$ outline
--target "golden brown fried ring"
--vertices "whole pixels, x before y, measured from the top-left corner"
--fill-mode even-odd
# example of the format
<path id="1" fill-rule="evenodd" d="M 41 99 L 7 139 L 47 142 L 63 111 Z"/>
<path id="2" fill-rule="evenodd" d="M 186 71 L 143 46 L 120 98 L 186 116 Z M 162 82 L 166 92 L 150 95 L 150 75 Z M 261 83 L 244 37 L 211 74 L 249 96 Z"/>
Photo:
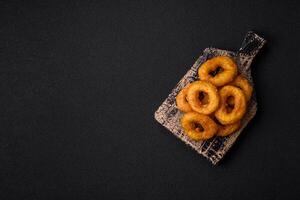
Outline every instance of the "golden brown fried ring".
<path id="1" fill-rule="evenodd" d="M 231 84 L 232 85 L 240 88 L 244 92 L 247 103 L 249 101 L 252 95 L 253 89 L 253 88 L 250 83 L 246 78 L 241 75 L 240 75 L 238 76 L 237 76 Z"/>
<path id="2" fill-rule="evenodd" d="M 213 112 L 218 108 L 219 102 L 219 96 L 217 90 L 217 88 L 212 84 L 206 81 L 194 81 L 190 86 L 187 93 L 187 99 L 192 109 L 193 110 L 199 113 L 204 114 L 209 114 Z M 208 96 L 208 101 L 206 104 L 199 99 L 199 95 L 202 93 L 206 93 L 205 94 L 203 94 Z"/>
<path id="3" fill-rule="evenodd" d="M 239 129 L 241 123 L 240 122 L 239 120 L 238 122 L 231 124 L 225 125 L 221 125 L 220 123 L 219 128 L 216 135 L 219 136 L 223 136 L 221 137 L 227 136 L 231 134 L 237 130 L 238 130 L 238 127 Z"/>
<path id="4" fill-rule="evenodd" d="M 202 64 L 198 70 L 198 74 L 201 80 L 206 80 L 212 83 L 216 86 L 222 86 L 230 82 L 234 79 L 237 74 L 237 67 L 236 63 L 229 57 L 227 56 L 218 56 L 208 60 Z M 218 69 L 220 69 L 219 72 L 218 71 L 217 73 Z M 214 72 L 217 74 L 212 74 Z"/>
<path id="5" fill-rule="evenodd" d="M 186 96 L 187 98 L 187 92 L 191 84 L 186 85 L 181 91 L 180 91 L 176 97 L 176 104 L 178 109 L 184 112 L 188 112 L 192 111 L 192 110 L 188 102 Z"/>
<path id="6" fill-rule="evenodd" d="M 194 112 L 187 112 L 189 113 L 185 113 L 181 119 L 181 123 L 184 130 L 187 135 L 192 139 L 197 141 L 200 140 L 205 140 L 210 138 L 214 136 L 216 133 L 218 129 L 218 125 L 209 117 L 205 115 Z"/>
<path id="7" fill-rule="evenodd" d="M 215 113 L 215 116 L 220 123 L 224 125 L 236 123 L 238 121 L 243 117 L 246 111 L 246 99 L 244 94 L 241 89 L 238 88 L 234 86 L 228 85 L 223 87 L 222 87 L 220 91 L 219 90 L 220 100 L 220 105 L 218 109 Z M 234 106 L 232 110 L 228 111 L 226 102 L 228 97 L 233 97 L 234 99 Z"/>

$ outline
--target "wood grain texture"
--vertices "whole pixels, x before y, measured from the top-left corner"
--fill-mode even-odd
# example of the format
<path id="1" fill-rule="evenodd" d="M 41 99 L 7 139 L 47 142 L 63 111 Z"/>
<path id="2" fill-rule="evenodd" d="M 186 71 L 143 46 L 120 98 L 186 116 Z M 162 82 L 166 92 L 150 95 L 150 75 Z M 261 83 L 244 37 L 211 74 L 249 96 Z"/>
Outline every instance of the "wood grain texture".
<path id="1" fill-rule="evenodd" d="M 190 83 L 198 79 L 198 75 L 197 73 L 199 66 L 207 60 L 216 56 L 224 55 L 229 56 L 235 60 L 238 66 L 239 72 L 247 78 L 253 86 L 250 66 L 254 58 L 265 43 L 265 40 L 250 30 L 246 35 L 240 49 L 236 52 L 218 49 L 210 47 L 205 49 L 200 57 L 199 57 L 191 68 L 177 84 L 165 100 L 159 107 L 155 113 L 154 116 L 157 121 L 165 127 L 173 134 L 200 154 L 204 156 L 211 161 L 214 165 L 219 162 L 234 143 L 243 130 L 249 122 L 255 115 L 257 110 L 257 103 L 255 95 L 255 89 L 254 91 L 245 115 L 242 120 L 241 127 L 234 133 L 226 137 L 214 137 L 211 139 L 204 141 L 194 141 L 185 135 L 180 123 L 180 119 L 182 116 L 182 112 L 177 109 L 175 98 L 180 90 Z"/>

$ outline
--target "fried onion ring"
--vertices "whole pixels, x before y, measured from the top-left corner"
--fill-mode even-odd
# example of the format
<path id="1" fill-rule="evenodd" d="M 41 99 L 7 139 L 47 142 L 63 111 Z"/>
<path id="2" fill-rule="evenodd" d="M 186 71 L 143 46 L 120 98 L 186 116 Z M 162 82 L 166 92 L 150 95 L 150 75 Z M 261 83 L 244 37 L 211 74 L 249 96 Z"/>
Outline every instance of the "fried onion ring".
<path id="1" fill-rule="evenodd" d="M 240 122 L 239 120 L 238 122 L 231 124 L 225 125 L 221 125 L 220 123 L 219 128 L 216 135 L 219 136 L 223 136 L 221 137 L 227 136 L 231 134 L 239 128 L 241 123 Z"/>
<path id="2" fill-rule="evenodd" d="M 250 83 L 246 78 L 241 75 L 238 75 L 231 84 L 232 85 L 240 88 L 244 92 L 247 103 L 249 101 L 252 95 L 253 89 L 253 88 Z"/>
<path id="3" fill-rule="evenodd" d="M 209 117 L 205 115 L 194 112 L 187 112 L 189 113 L 185 113 L 181 119 L 181 123 L 184 130 L 187 135 L 192 139 L 197 141 L 200 140 L 205 140 L 210 138 L 214 136 L 216 133 L 218 129 L 218 125 Z"/>
<path id="4" fill-rule="evenodd" d="M 192 111 L 192 109 L 187 100 L 187 92 L 191 84 L 186 85 L 181 91 L 180 91 L 176 97 L 176 104 L 178 109 L 184 112 L 188 112 Z"/>
<path id="5" fill-rule="evenodd" d="M 194 81 L 190 86 L 187 93 L 187 99 L 192 109 L 193 110 L 199 113 L 204 114 L 210 114 L 215 111 L 218 107 L 219 103 L 219 96 L 217 90 L 217 88 L 212 84 L 206 81 Z M 206 104 L 198 98 L 201 93 L 204 93 L 204 96 L 207 95 L 208 99 Z"/>
<path id="6" fill-rule="evenodd" d="M 220 98 L 220 105 L 218 109 L 215 113 L 215 116 L 220 123 L 224 125 L 231 124 L 232 124 L 238 121 L 242 118 L 246 111 L 246 99 L 244 94 L 241 89 L 238 88 L 234 86 L 228 85 L 223 87 L 222 87 L 219 92 Z M 233 109 L 230 112 L 227 108 L 227 102 L 226 102 L 229 97 L 233 97 L 234 101 Z"/>
<path id="7" fill-rule="evenodd" d="M 230 82 L 234 79 L 237 74 L 237 66 L 236 64 L 230 57 L 226 56 L 218 56 L 208 60 L 202 64 L 198 70 L 198 74 L 201 80 L 206 80 L 210 82 L 216 86 L 222 86 Z"/>

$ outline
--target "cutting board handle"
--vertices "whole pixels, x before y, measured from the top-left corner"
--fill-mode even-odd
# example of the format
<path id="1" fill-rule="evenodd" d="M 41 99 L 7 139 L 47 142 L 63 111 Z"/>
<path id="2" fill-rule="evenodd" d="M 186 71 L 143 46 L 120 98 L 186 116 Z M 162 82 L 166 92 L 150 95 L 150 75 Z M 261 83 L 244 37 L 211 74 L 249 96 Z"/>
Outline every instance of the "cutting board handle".
<path id="1" fill-rule="evenodd" d="M 266 42 L 266 40 L 258 35 L 252 31 L 249 31 L 245 36 L 243 41 L 241 47 L 238 52 L 241 54 L 247 55 L 248 56 L 255 57 L 255 56 L 264 45 Z"/>

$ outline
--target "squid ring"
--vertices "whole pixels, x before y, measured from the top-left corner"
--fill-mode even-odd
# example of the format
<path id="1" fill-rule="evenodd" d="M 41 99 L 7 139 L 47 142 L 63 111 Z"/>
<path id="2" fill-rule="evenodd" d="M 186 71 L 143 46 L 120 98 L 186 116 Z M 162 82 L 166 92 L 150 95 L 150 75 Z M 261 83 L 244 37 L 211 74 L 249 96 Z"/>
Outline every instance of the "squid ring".
<path id="1" fill-rule="evenodd" d="M 232 124 L 240 120 L 244 115 L 246 111 L 246 99 L 244 94 L 241 89 L 238 88 L 234 86 L 228 85 L 223 87 L 222 87 L 220 91 L 219 90 L 220 100 L 220 105 L 218 109 L 215 113 L 215 116 L 220 123 L 224 125 L 231 124 Z M 229 112 L 227 108 L 227 99 L 232 96 L 234 100 L 233 109 Z"/>
<path id="2" fill-rule="evenodd" d="M 230 82 L 234 79 L 237 74 L 237 66 L 236 64 L 230 57 L 226 56 L 218 56 L 208 60 L 202 64 L 198 70 L 198 74 L 201 80 L 206 80 L 219 87 L 224 85 Z"/>
<path id="3" fill-rule="evenodd" d="M 231 124 L 225 125 L 221 125 L 220 123 L 219 128 L 216 135 L 219 136 L 223 136 L 221 137 L 227 136 L 231 134 L 239 128 L 241 124 L 239 120 L 238 122 Z"/>
<path id="4" fill-rule="evenodd" d="M 184 112 L 188 112 L 192 111 L 192 109 L 189 104 L 186 97 L 187 97 L 187 92 L 191 84 L 186 85 L 181 91 L 180 91 L 176 97 L 176 104 L 178 109 Z"/>
<path id="5" fill-rule="evenodd" d="M 217 132 L 218 128 L 218 125 L 209 117 L 205 115 L 194 112 L 188 112 L 190 113 L 185 113 L 181 119 L 181 123 L 184 130 L 187 135 L 190 138 L 197 141 L 201 140 L 205 140 L 210 138 L 214 136 Z"/>
<path id="6" fill-rule="evenodd" d="M 206 81 L 196 81 L 191 84 L 188 90 L 187 95 L 187 99 L 192 109 L 193 110 L 199 113 L 204 114 L 210 114 L 215 111 L 218 107 L 219 103 L 219 96 L 217 90 L 217 88 L 212 84 Z M 204 98 L 205 101 L 200 100 L 199 98 L 202 92 L 202 95 L 204 92 L 204 97 L 207 96 L 206 99 Z M 205 100 L 206 101 L 208 102 L 206 104 Z"/>
<path id="7" fill-rule="evenodd" d="M 240 88 L 244 92 L 247 103 L 249 101 L 252 95 L 253 89 L 253 88 L 250 83 L 246 78 L 241 75 L 237 76 L 231 84 L 232 85 L 233 85 Z"/>

